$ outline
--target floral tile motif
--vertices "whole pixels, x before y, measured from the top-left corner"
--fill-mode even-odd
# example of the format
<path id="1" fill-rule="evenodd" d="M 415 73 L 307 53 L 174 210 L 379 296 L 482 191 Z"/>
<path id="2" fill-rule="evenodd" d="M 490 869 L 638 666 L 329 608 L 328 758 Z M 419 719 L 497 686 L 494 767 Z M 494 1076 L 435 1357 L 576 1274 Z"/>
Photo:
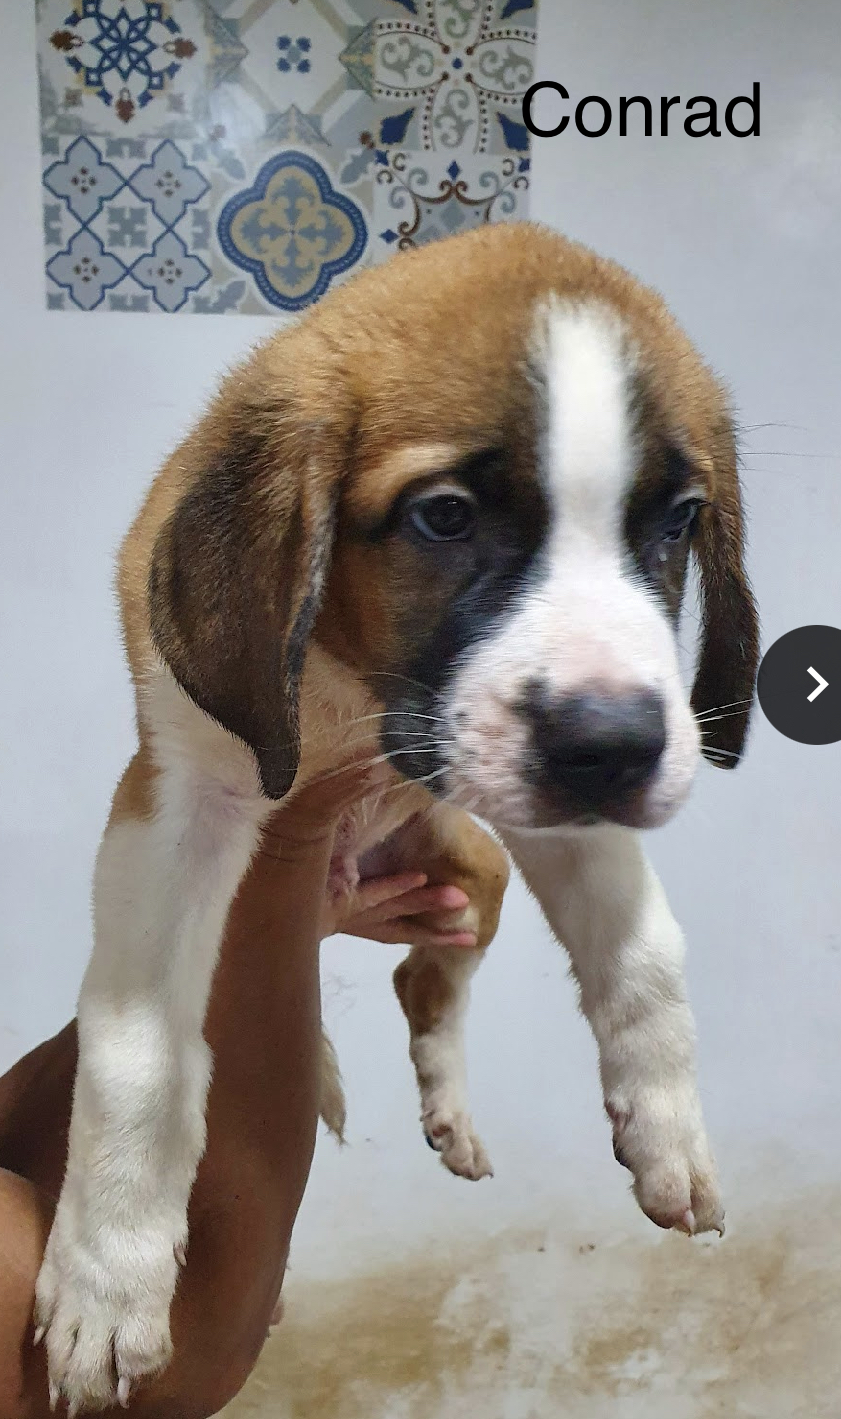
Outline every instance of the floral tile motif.
<path id="1" fill-rule="evenodd" d="M 368 235 L 363 214 L 355 202 L 333 188 L 322 166 L 304 153 L 285 151 L 269 159 L 261 169 L 253 186 L 237 193 L 227 202 L 218 220 L 218 238 L 223 251 L 233 264 L 252 273 L 260 292 L 270 304 L 292 312 L 313 301 L 326 291 L 333 277 L 355 265 L 365 248 Z"/>
<path id="2" fill-rule="evenodd" d="M 418 246 L 486 222 L 523 215 L 523 199 L 528 187 L 529 160 L 512 156 L 490 159 L 464 153 L 461 163 L 454 160 L 448 165 L 443 179 L 432 178 L 429 169 L 414 163 L 406 152 L 383 153 L 384 163 L 378 155 L 377 180 L 374 202 L 375 224 L 380 240 L 398 250 Z"/>
<path id="3" fill-rule="evenodd" d="M 132 192 L 142 200 L 148 202 L 157 217 L 168 227 L 179 221 L 188 205 L 195 202 L 209 190 L 209 182 L 196 167 L 188 165 L 181 151 L 168 138 L 155 151 L 149 163 L 141 166 L 135 171 L 128 184 Z"/>
<path id="4" fill-rule="evenodd" d="M 528 146 L 528 132 L 522 121 L 522 98 L 533 77 L 534 28 L 511 25 L 497 7 L 473 0 L 431 0 L 425 7 L 412 6 L 416 18 L 382 18 L 371 21 L 339 57 L 347 70 L 378 105 L 400 105 L 404 111 L 393 118 L 402 144 L 425 151 L 503 152 L 512 148 L 523 152 Z"/>
<path id="5" fill-rule="evenodd" d="M 522 95 L 533 80 L 537 0 L 36 0 L 38 17 L 47 299 L 48 309 L 281 315 L 303 309 L 359 267 L 473 225 L 526 215 L 529 183 L 529 136 L 522 121 Z"/>

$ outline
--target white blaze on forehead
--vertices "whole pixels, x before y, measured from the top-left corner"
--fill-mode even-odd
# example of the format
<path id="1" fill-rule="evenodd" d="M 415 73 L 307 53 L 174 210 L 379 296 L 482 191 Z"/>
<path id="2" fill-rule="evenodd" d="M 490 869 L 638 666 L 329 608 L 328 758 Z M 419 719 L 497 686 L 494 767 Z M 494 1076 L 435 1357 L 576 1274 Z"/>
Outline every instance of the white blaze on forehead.
<path id="1" fill-rule="evenodd" d="M 600 302 L 565 303 L 556 298 L 539 308 L 530 362 L 545 405 L 545 430 L 541 452 L 542 476 L 552 512 L 548 537 L 532 576 L 489 631 L 463 654 L 450 681 L 442 708 L 453 735 L 450 756 L 456 779 L 481 795 L 479 813 L 500 824 L 534 826 L 539 799 L 529 777 L 536 750 L 529 717 L 521 710 L 536 683 L 550 707 L 587 694 L 623 696 L 649 692 L 662 698 L 668 740 L 654 777 L 645 790 L 636 826 L 663 823 L 687 792 L 699 757 L 699 735 L 680 678 L 673 628 L 662 604 L 636 571 L 623 544 L 624 509 L 640 457 L 632 406 L 635 353 L 618 315 Z"/>
<path id="2" fill-rule="evenodd" d="M 539 356 L 545 379 L 548 424 L 545 451 L 545 477 L 556 507 L 557 529 L 563 540 L 584 538 L 605 550 L 617 550 L 624 495 L 633 475 L 634 453 L 628 406 L 627 353 L 617 316 L 599 304 L 564 305 L 555 299 L 541 311 L 543 329 Z"/>

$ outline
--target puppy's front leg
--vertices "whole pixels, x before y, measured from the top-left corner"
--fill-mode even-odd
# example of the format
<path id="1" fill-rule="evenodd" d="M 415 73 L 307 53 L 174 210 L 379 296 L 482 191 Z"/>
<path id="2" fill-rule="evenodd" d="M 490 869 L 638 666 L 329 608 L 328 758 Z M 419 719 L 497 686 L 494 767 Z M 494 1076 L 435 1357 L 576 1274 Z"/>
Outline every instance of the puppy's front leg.
<path id="1" fill-rule="evenodd" d="M 606 826 L 576 837 L 553 837 L 505 832 L 504 839 L 553 930 L 568 952 L 580 987 L 581 1005 L 598 1042 L 605 1106 L 613 1124 L 615 1155 L 634 1175 L 636 1196 L 644 1212 L 659 1226 L 693 1231 L 722 1230 L 723 1219 L 714 1166 L 706 1137 L 695 1077 L 695 1031 L 683 973 L 684 942 L 659 881 L 645 855 L 638 836 L 630 830 Z"/>
<path id="2" fill-rule="evenodd" d="M 422 1106 L 422 1123 L 427 1139 L 451 1172 L 475 1181 L 491 1174 L 490 1161 L 472 1125 L 467 1093 L 464 1029 L 471 979 L 496 932 L 501 905 L 509 874 L 508 859 L 498 844 L 463 811 L 443 802 L 406 823 L 381 850 L 380 869 L 393 870 L 399 866 L 424 872 L 430 884 L 461 886 L 469 898 L 469 904 L 458 912 L 420 922 L 432 926 L 476 931 L 476 948 L 414 946 L 394 974 L 394 985 L 410 1029 L 410 1055 L 415 1066 Z"/>
<path id="3" fill-rule="evenodd" d="M 36 1324 L 47 1332 L 51 1397 L 64 1396 L 71 1411 L 125 1401 L 134 1382 L 164 1366 L 170 1355 L 169 1309 L 187 1241 L 187 1203 L 205 1139 L 205 1100 L 212 1062 L 201 1031 L 213 972 L 231 899 L 249 861 L 269 805 L 252 792 L 210 778 L 186 757 L 162 769 L 152 766 L 147 748 L 135 758 L 120 786 L 98 856 L 94 887 L 94 948 L 78 1006 L 79 1056 L 66 1174 L 37 1287 Z"/>

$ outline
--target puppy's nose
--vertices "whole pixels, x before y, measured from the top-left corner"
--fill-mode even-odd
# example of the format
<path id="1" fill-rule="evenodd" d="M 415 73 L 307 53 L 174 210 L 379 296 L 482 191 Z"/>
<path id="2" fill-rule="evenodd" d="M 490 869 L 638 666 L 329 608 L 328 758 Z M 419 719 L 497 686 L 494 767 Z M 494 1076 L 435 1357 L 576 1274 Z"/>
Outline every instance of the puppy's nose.
<path id="1" fill-rule="evenodd" d="M 554 700 L 539 692 L 530 694 L 525 708 L 532 727 L 532 748 L 540 788 L 557 791 L 588 808 L 597 809 L 612 800 L 619 800 L 642 786 L 653 776 L 666 744 L 664 704 L 658 694 L 647 690 L 617 697 L 596 692 Z"/>

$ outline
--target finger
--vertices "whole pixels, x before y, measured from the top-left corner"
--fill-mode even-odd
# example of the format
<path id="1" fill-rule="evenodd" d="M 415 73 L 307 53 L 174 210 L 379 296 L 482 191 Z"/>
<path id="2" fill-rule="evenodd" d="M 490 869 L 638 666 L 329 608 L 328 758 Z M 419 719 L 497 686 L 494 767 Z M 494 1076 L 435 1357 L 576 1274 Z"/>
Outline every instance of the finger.
<path id="1" fill-rule="evenodd" d="M 330 829 L 345 810 L 366 796 L 373 786 L 373 773 L 369 763 L 352 761 L 334 772 L 293 787 L 290 798 L 283 801 L 264 829 L 264 836 L 268 839 L 276 838 L 281 841 L 288 836 L 293 839 Z"/>
<path id="2" fill-rule="evenodd" d="M 393 900 L 398 900 L 425 886 L 427 879 L 425 873 L 406 873 L 385 877 L 377 877 L 360 882 L 355 890 L 354 899 L 360 913 L 371 911 Z"/>
<path id="3" fill-rule="evenodd" d="M 375 777 L 369 761 L 353 760 L 322 776 L 318 776 L 303 784 L 294 794 L 290 808 L 295 806 L 313 813 L 325 811 L 336 815 L 363 797 L 374 787 Z"/>
<path id="4" fill-rule="evenodd" d="M 469 896 L 459 887 L 450 887 L 450 885 L 441 885 L 441 887 L 421 887 L 403 894 L 400 900 L 393 901 L 393 905 L 401 905 L 401 918 L 422 911 L 464 911 L 464 907 L 469 907 Z"/>
<path id="5" fill-rule="evenodd" d="M 352 928 L 346 926 L 345 934 L 358 936 L 364 939 L 391 945 L 440 947 L 453 947 L 463 949 L 475 948 L 477 944 L 476 933 L 468 931 L 444 931 L 420 927 L 413 918 L 386 923 L 369 922 L 365 923 L 355 921 Z"/>
<path id="6" fill-rule="evenodd" d="M 471 949 L 476 947 L 477 943 L 476 933 L 471 931 L 437 931 L 430 928 L 419 928 L 415 927 L 410 928 L 415 934 L 412 938 L 411 944 L 423 945 L 431 947 L 453 947 Z"/>
<path id="7" fill-rule="evenodd" d="M 464 890 L 451 884 L 430 887 L 430 891 L 436 894 L 435 906 L 439 909 L 448 910 L 460 910 L 469 905 L 470 898 Z"/>
<path id="8" fill-rule="evenodd" d="M 382 919 L 392 919 L 396 916 L 406 916 L 429 912 L 448 912 L 462 910 L 469 904 L 469 896 L 460 889 L 446 885 L 440 886 L 426 886 L 409 891 L 388 901 L 381 909 L 388 913 Z"/>

